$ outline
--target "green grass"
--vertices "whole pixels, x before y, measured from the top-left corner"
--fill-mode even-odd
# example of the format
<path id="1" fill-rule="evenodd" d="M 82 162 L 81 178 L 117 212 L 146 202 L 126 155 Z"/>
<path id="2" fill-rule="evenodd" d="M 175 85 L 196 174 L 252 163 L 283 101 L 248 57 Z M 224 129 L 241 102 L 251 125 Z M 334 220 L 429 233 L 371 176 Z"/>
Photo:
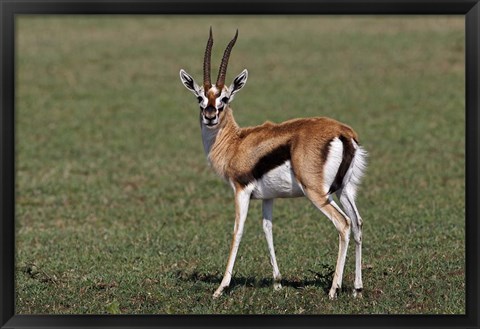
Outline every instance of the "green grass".
<path id="1" fill-rule="evenodd" d="M 464 24 L 463 17 L 213 17 L 104 17 L 22 17 L 17 23 L 16 182 L 16 312 L 20 314 L 101 314 L 106 313 L 167 314 L 214 313 L 235 314 L 406 314 L 465 314 L 465 205 Z M 214 78 L 224 48 L 238 27 L 240 33 L 230 61 L 227 83 L 245 67 L 249 70 L 249 81 L 232 104 L 238 123 L 243 126 L 260 124 L 267 120 L 278 122 L 295 117 L 330 116 L 353 126 L 370 155 L 368 170 L 358 196 L 358 206 L 364 220 L 364 298 L 353 300 L 354 248 L 350 246 L 344 278 L 344 290 L 336 301 L 329 301 L 327 296 L 338 249 L 337 233 L 332 224 L 305 199 L 276 200 L 274 211 L 274 238 L 284 289 L 273 292 L 268 252 L 261 225 L 261 202 L 252 202 L 229 291 L 217 301 L 210 298 L 221 279 L 226 264 L 234 217 L 233 192 L 208 167 L 201 143 L 196 100 L 181 84 L 177 73 L 182 67 L 201 82 L 203 54 L 210 24 L 214 28 L 213 73 Z"/>

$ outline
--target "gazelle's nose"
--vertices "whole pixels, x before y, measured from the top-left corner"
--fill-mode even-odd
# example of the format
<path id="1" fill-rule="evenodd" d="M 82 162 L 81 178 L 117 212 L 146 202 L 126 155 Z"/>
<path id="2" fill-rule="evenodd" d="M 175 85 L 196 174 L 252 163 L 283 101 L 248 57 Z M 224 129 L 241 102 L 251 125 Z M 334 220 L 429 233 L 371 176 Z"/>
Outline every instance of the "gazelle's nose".
<path id="1" fill-rule="evenodd" d="M 204 110 L 204 117 L 207 119 L 211 120 L 216 118 L 217 112 L 217 111 L 215 107 L 210 105 L 211 106 L 207 106 Z"/>

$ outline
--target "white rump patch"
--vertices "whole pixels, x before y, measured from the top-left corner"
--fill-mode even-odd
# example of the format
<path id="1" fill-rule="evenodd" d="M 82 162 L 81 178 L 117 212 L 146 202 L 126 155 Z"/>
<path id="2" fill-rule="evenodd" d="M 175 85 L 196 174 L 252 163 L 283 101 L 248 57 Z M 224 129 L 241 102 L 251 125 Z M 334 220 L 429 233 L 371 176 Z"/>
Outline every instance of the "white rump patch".
<path id="1" fill-rule="evenodd" d="M 349 194 L 355 198 L 357 188 L 359 185 L 364 174 L 366 167 L 366 159 L 368 155 L 367 151 L 363 147 L 358 145 L 355 141 L 351 140 L 356 151 L 351 164 L 344 178 L 343 183 L 344 188 L 348 189 Z"/>
<path id="2" fill-rule="evenodd" d="M 329 191 L 330 187 L 333 183 L 343 158 L 343 143 L 339 138 L 335 137 L 330 143 L 326 162 L 324 168 L 324 180 L 323 178 L 324 186 L 324 190 L 326 194 Z"/>
<path id="3" fill-rule="evenodd" d="M 273 169 L 264 175 L 258 180 L 254 182 L 254 189 L 252 193 L 252 199 L 258 199 L 288 198 L 304 196 L 304 193 L 300 185 L 296 179 L 293 172 L 290 161 L 287 161 L 283 164 Z"/>

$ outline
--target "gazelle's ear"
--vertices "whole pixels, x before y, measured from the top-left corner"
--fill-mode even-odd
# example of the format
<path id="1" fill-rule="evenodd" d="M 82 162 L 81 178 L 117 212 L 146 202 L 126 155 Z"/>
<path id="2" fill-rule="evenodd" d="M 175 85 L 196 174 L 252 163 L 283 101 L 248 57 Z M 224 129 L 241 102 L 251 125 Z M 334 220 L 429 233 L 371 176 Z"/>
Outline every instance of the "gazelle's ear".
<path id="1" fill-rule="evenodd" d="M 181 69 L 179 73 L 180 74 L 180 78 L 184 86 L 191 91 L 198 97 L 200 94 L 201 89 L 195 81 L 185 70 Z"/>
<path id="2" fill-rule="evenodd" d="M 245 68 L 233 81 L 229 88 L 230 96 L 230 102 L 233 98 L 235 93 L 237 92 L 245 86 L 248 76 L 248 72 Z"/>

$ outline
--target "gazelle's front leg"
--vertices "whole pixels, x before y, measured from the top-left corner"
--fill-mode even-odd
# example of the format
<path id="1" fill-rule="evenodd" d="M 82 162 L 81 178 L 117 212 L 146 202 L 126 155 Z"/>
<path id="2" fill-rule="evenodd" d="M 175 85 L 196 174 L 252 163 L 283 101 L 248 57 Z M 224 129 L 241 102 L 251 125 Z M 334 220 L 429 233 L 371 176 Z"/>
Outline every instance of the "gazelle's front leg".
<path id="1" fill-rule="evenodd" d="M 248 188 L 236 188 L 235 191 L 235 224 L 232 243 L 228 260 L 225 273 L 220 285 L 213 295 L 214 299 L 220 296 L 225 288 L 229 286 L 236 257 L 240 242 L 243 234 L 244 224 L 247 216 L 250 198 L 252 190 Z"/>
<path id="2" fill-rule="evenodd" d="M 277 263 L 274 248 L 272 227 L 273 199 L 263 200 L 262 208 L 263 218 L 263 228 L 266 238 L 268 246 L 270 257 L 270 261 L 273 268 L 274 289 L 278 290 L 282 288 L 281 283 L 281 275 Z"/>

